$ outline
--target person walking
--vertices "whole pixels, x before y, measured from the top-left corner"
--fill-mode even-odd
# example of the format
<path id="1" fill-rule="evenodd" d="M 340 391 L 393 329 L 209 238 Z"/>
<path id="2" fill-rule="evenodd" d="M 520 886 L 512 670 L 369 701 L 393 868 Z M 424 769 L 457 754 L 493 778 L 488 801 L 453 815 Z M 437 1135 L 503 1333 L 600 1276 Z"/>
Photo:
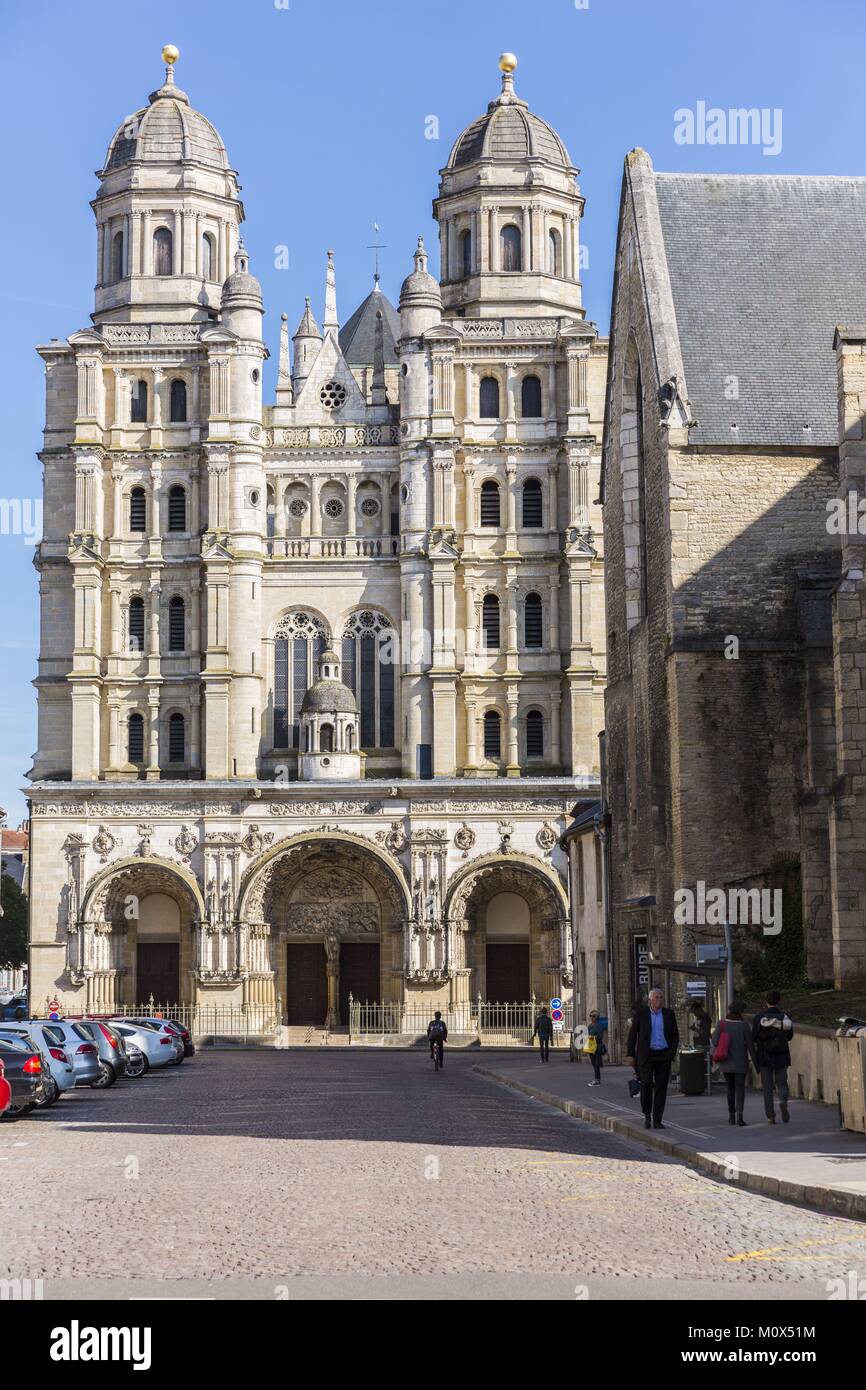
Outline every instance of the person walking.
<path id="1" fill-rule="evenodd" d="M 538 1036 L 540 1051 L 540 1061 L 545 1064 L 549 1059 L 549 1048 L 553 1033 L 553 1024 L 546 1007 L 542 1007 L 534 1022 L 533 1038 Z"/>
<path id="2" fill-rule="evenodd" d="M 605 1025 L 599 1021 L 599 1017 L 597 1011 L 590 1011 L 587 1033 L 588 1038 L 595 1038 L 595 1049 L 588 1054 L 593 1068 L 594 1080 L 587 1085 L 593 1087 L 601 1085 L 601 1071 L 606 1048 L 604 1041 Z"/>
<path id="3" fill-rule="evenodd" d="M 775 1124 L 774 1087 L 778 1091 L 780 1111 L 783 1123 L 788 1123 L 790 1118 L 788 1105 L 789 1101 L 788 1072 L 791 1062 L 789 1042 L 793 1034 L 793 1022 L 781 1007 L 781 996 L 779 990 L 769 990 L 766 995 L 766 1003 L 763 1009 L 756 1012 L 753 1021 L 752 1036 L 761 1076 L 766 1117 L 769 1124 Z"/>
<path id="4" fill-rule="evenodd" d="M 750 1060 L 757 1071 L 758 1063 L 749 1027 L 743 1018 L 741 1002 L 732 1001 L 727 1010 L 725 1019 L 718 1022 L 712 1033 L 713 1059 L 719 1066 L 724 1076 L 727 1092 L 729 1123 L 744 1127 L 746 1123 L 743 1117 L 746 1078 Z"/>
<path id="5" fill-rule="evenodd" d="M 675 1014 L 669 1007 L 664 1008 L 662 990 L 655 988 L 650 991 L 648 1006 L 642 1006 L 634 1013 L 627 1043 L 627 1062 L 637 1072 L 641 1085 L 640 1099 L 646 1128 L 664 1129 L 663 1116 L 672 1063 L 679 1048 L 679 1031 Z"/>

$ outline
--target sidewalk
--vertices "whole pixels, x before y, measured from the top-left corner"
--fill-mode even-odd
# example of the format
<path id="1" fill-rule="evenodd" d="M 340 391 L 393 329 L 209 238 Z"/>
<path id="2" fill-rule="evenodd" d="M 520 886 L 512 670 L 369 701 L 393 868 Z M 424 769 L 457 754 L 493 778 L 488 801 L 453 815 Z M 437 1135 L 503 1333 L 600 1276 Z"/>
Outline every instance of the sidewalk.
<path id="1" fill-rule="evenodd" d="M 602 1087 L 589 1089 L 592 1070 L 587 1063 L 569 1063 L 567 1055 L 551 1053 L 551 1060 L 543 1066 L 536 1051 L 533 1055 L 485 1056 L 473 1068 L 481 1075 L 519 1090 L 585 1121 L 645 1145 L 721 1179 L 734 1182 L 765 1195 L 782 1198 L 836 1215 L 866 1220 L 866 1136 L 839 1130 L 836 1106 L 796 1100 L 790 1102 L 791 1123 L 782 1125 L 778 1112 L 776 1126 L 766 1124 L 761 1093 L 747 1090 L 744 1114 L 746 1128 L 729 1126 L 724 1090 L 714 1088 L 712 1097 L 688 1097 L 669 1092 L 662 1131 L 646 1131 L 638 1101 L 629 1099 L 627 1082 L 632 1070 L 621 1066 L 604 1068 Z"/>

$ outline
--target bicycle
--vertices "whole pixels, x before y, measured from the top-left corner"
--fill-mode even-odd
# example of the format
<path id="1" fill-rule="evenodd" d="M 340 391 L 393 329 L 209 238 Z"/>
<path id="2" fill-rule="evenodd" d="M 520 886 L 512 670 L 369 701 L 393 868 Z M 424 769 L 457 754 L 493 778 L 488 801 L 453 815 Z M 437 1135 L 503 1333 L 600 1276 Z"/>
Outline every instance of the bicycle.
<path id="1" fill-rule="evenodd" d="M 431 1056 L 434 1063 L 434 1072 L 440 1070 L 444 1064 L 444 1044 L 442 1039 L 432 1041 Z"/>

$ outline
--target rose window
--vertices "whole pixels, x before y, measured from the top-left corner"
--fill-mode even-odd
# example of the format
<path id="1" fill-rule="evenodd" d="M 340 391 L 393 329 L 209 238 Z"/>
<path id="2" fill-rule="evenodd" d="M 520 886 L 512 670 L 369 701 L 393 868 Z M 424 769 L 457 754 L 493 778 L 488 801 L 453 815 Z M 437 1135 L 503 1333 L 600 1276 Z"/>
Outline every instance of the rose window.
<path id="1" fill-rule="evenodd" d="M 344 404 L 347 398 L 346 388 L 340 383 L 332 380 L 325 383 L 320 393 L 320 399 L 324 407 L 329 410 L 337 410 Z"/>

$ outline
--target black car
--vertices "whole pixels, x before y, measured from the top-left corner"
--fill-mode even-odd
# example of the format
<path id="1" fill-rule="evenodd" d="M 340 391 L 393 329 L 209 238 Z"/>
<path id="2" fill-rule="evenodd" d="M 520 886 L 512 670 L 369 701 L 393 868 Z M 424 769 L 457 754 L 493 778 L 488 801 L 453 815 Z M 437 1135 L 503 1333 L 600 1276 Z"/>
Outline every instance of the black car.
<path id="1" fill-rule="evenodd" d="M 12 1091 L 10 1105 L 3 1114 L 3 1119 L 15 1119 L 25 1115 L 46 1098 L 43 1064 L 39 1053 L 25 1042 L 6 1036 L 0 1039 L 0 1059 L 4 1063 L 5 1077 Z"/>

